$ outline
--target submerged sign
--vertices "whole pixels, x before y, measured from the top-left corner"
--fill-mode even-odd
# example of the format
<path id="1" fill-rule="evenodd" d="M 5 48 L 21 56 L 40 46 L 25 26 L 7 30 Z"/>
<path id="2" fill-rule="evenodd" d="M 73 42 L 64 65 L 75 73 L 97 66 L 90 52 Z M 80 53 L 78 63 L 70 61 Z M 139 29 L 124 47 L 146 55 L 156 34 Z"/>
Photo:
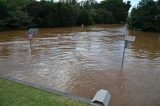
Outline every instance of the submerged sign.
<path id="1" fill-rule="evenodd" d="M 28 36 L 31 41 L 33 35 L 31 34 L 33 33 L 28 33 Z"/>
<path id="2" fill-rule="evenodd" d="M 134 42 L 136 38 L 137 37 L 133 36 L 126 35 L 125 38 L 125 42 L 123 54 L 122 61 L 121 70 L 122 72 L 124 59 L 125 54 L 125 50 L 127 47 L 127 42 Z"/>
<path id="3" fill-rule="evenodd" d="M 30 28 L 28 32 L 28 33 L 32 33 L 32 35 L 37 35 L 38 33 L 38 28 Z"/>
<path id="4" fill-rule="evenodd" d="M 31 41 L 33 36 L 38 34 L 38 28 L 30 28 L 28 32 L 28 36 Z"/>
<path id="5" fill-rule="evenodd" d="M 125 38 L 126 41 L 131 41 L 131 42 L 135 41 L 136 37 L 135 36 L 131 36 L 127 35 Z"/>

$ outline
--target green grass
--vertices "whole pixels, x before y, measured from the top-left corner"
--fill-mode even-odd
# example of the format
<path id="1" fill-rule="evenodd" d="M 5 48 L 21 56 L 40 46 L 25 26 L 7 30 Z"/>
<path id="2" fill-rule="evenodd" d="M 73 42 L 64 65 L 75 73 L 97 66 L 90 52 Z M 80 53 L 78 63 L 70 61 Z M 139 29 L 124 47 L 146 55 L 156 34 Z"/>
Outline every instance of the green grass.
<path id="1" fill-rule="evenodd" d="M 7 80 L 3 80 L 5 79 L 0 78 L 0 106 L 88 106 L 88 104 L 83 103 L 79 101 L 76 101 L 65 97 L 59 96 L 55 94 L 50 93 L 43 91 L 32 88 L 25 85 L 20 84 Z"/>

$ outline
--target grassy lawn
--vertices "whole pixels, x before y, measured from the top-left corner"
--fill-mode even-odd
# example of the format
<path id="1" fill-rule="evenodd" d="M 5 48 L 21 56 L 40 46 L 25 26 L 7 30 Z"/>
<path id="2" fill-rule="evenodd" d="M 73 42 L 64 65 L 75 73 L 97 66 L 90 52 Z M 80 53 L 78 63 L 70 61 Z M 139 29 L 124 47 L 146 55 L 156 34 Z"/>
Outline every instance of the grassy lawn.
<path id="1" fill-rule="evenodd" d="M 0 106 L 88 106 L 87 104 L 79 102 L 80 101 L 71 100 L 71 99 L 60 96 L 54 94 L 39 90 L 33 88 L 20 84 L 11 81 L 5 80 L 0 78 Z"/>

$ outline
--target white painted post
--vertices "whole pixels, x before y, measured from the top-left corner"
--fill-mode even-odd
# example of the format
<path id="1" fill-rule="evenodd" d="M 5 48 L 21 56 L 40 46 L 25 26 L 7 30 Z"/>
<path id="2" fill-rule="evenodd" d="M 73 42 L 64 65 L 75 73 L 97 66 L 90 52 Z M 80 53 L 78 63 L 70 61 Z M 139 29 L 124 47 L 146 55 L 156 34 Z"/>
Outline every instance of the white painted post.
<path id="1" fill-rule="evenodd" d="M 81 27 L 83 31 L 84 26 L 83 23 L 81 26 Z"/>

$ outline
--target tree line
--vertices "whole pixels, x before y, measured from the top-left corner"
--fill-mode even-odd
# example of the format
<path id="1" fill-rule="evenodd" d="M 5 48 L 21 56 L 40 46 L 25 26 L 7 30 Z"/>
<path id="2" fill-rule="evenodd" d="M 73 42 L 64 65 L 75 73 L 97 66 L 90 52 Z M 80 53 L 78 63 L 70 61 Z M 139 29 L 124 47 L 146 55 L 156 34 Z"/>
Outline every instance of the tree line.
<path id="1" fill-rule="evenodd" d="M 153 0 L 141 0 L 137 6 L 133 8 L 130 15 L 129 15 L 127 23 L 128 23 L 128 27 L 133 30 L 151 31 L 160 32 L 160 0 L 155 1 Z"/>
<path id="2" fill-rule="evenodd" d="M 31 27 L 56 27 L 73 26 L 77 26 L 83 24 L 83 25 L 102 24 L 121 24 L 126 22 L 128 14 L 128 11 L 131 6 L 131 5 L 130 1 L 124 2 L 122 1 L 124 0 L 107 0 L 101 1 L 99 4 L 97 1 L 93 0 L 88 0 L 77 2 L 79 1 L 73 0 L 61 0 L 57 2 L 53 0 L 43 0 L 39 1 L 33 0 L 0 0 L 0 29 L 1 31 L 11 29 L 23 29 Z"/>

